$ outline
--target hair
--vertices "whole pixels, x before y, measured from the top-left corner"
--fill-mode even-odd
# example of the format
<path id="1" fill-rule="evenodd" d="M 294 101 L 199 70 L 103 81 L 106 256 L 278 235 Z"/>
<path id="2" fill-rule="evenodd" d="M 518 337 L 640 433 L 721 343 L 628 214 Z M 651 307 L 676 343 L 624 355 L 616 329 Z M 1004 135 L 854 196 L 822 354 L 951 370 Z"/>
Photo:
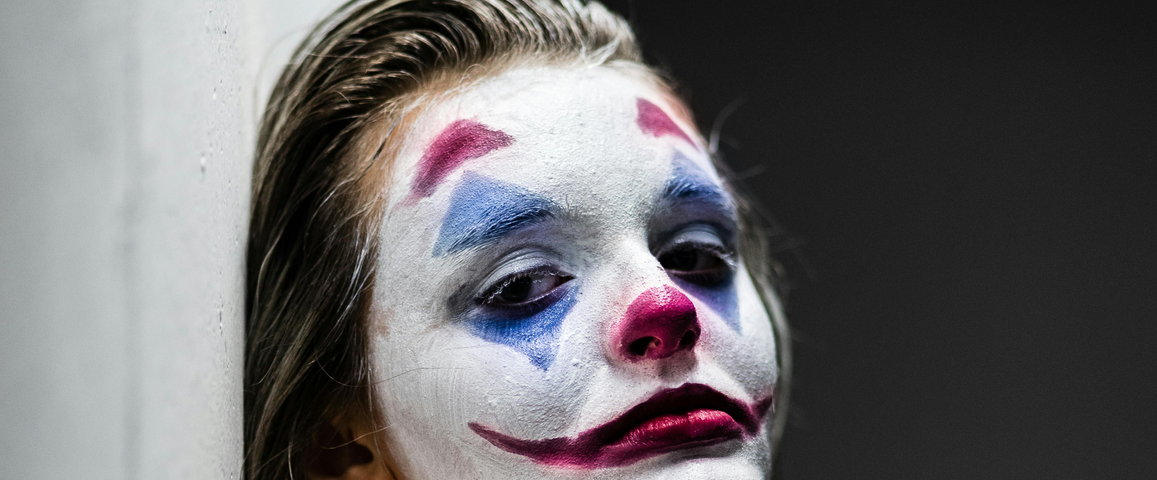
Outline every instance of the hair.
<path id="1" fill-rule="evenodd" d="M 598 3 L 575 0 L 383 0 L 348 2 L 317 26 L 297 49 L 272 92 L 261 125 L 256 152 L 247 256 L 246 313 L 247 340 L 244 377 L 245 471 L 249 479 L 305 478 L 306 455 L 320 432 L 335 419 L 360 415 L 378 423 L 368 360 L 367 326 L 383 212 L 383 193 L 397 143 L 407 125 L 409 109 L 420 99 L 520 65 L 605 66 L 644 75 L 670 95 L 669 81 L 643 64 L 640 51 L 628 23 Z M 737 197 L 743 216 L 740 251 L 770 310 L 775 286 L 765 226 L 752 220 L 750 204 Z M 778 444 L 786 411 L 790 362 L 786 326 L 774 315 L 781 373 L 777 387 L 773 442 Z"/>

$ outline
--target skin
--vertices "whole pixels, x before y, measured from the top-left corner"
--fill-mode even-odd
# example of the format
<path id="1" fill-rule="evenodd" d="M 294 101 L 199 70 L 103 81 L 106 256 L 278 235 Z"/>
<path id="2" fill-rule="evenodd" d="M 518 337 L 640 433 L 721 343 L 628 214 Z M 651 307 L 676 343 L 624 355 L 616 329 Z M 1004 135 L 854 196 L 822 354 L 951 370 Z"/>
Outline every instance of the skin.
<path id="1" fill-rule="evenodd" d="M 613 419 L 660 391 L 692 383 L 705 385 L 746 405 L 769 404 L 778 372 L 771 322 L 741 259 L 736 254 L 735 213 L 696 131 L 677 117 L 664 95 L 651 84 L 608 67 L 580 68 L 539 67 L 515 69 L 424 104 L 400 150 L 389 182 L 370 326 L 371 366 L 381 413 L 387 424 L 372 440 L 387 445 L 395 474 L 410 479 L 491 478 L 497 479 L 582 478 L 765 478 L 770 470 L 770 414 L 761 416 L 755 430 L 739 438 L 703 447 L 686 448 L 613 465 L 556 464 L 506 450 L 479 433 L 484 430 L 527 441 L 578 436 Z M 633 357 L 626 349 L 634 333 L 673 324 L 665 319 L 696 323 L 693 346 Z M 512 210 L 530 213 L 510 229 L 485 232 L 488 223 Z M 727 278 L 692 276 L 671 267 L 706 266 Z M 544 297 L 533 309 L 511 309 L 508 301 Z"/>

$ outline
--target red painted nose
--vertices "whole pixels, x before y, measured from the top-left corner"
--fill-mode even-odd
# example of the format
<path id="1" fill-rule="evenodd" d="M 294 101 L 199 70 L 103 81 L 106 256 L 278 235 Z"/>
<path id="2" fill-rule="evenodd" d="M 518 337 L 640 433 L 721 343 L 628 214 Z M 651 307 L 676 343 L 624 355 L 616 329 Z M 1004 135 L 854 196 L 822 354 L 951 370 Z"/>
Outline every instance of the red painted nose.
<path id="1" fill-rule="evenodd" d="M 671 286 L 650 288 L 632 302 L 619 326 L 616 343 L 620 356 L 629 361 L 654 360 L 665 358 L 683 350 L 690 350 L 696 344 L 701 332 L 694 305 L 686 295 Z"/>

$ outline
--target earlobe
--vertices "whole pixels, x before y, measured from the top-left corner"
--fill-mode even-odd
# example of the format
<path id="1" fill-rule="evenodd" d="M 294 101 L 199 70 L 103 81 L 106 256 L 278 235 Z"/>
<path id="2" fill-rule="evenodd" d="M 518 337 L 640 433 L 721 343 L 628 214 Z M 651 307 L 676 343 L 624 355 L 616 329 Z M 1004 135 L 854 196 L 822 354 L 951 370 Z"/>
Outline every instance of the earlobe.
<path id="1" fill-rule="evenodd" d="M 317 429 L 313 436 L 312 443 L 308 449 L 306 470 L 309 480 L 337 479 L 344 480 L 395 480 L 384 454 L 384 448 L 376 441 L 377 437 L 370 430 L 336 425 L 327 423 Z"/>

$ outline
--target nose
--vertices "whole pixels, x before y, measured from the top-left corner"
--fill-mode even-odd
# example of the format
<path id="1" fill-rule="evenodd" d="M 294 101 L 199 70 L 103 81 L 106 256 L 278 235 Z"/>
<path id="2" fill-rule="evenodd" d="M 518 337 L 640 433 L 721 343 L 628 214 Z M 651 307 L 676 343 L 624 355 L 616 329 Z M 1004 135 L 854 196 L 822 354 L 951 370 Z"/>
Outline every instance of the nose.
<path id="1" fill-rule="evenodd" d="M 629 306 L 624 317 L 618 326 L 614 344 L 620 357 L 628 361 L 656 360 L 666 358 L 680 351 L 692 349 L 698 340 L 701 330 L 694 305 L 686 295 L 671 286 L 666 285 L 649 289 L 637 297 Z"/>

